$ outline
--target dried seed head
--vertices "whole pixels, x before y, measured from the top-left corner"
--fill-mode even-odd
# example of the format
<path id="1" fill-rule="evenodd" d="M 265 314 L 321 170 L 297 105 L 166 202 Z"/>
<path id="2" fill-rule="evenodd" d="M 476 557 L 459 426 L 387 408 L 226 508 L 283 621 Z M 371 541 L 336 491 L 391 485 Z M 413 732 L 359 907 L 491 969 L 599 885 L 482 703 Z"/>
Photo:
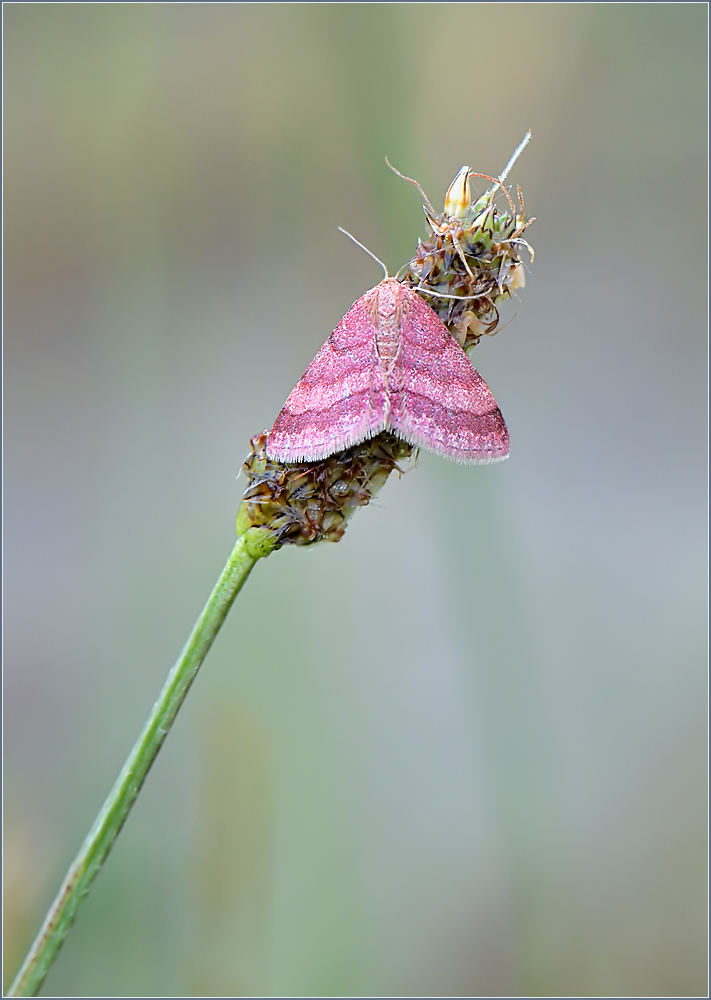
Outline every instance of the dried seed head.
<path id="1" fill-rule="evenodd" d="M 472 203 L 469 185 L 470 168 L 462 167 L 447 191 L 444 214 L 437 217 L 427 216 L 432 235 L 428 240 L 419 243 L 416 253 L 408 264 L 400 280 L 417 292 L 438 315 L 465 350 L 476 344 L 482 336 L 494 333 L 499 321 L 498 304 L 526 284 L 521 252 L 524 248 L 533 256 L 533 251 L 521 235 L 534 219 L 525 219 L 522 198 L 519 191 L 520 213 L 514 209 L 506 191 L 506 205 L 500 208 L 494 202 L 497 186 Z"/>
<path id="2" fill-rule="evenodd" d="M 269 459 L 266 453 L 267 431 L 251 439 L 251 451 L 242 468 L 249 480 L 237 518 L 237 532 L 240 536 L 250 527 L 267 527 L 275 534 L 277 548 L 284 544 L 306 545 L 323 540 L 337 542 L 342 538 L 349 519 L 358 507 L 367 505 L 379 490 L 393 471 L 402 472 L 399 464 L 417 452 L 415 448 L 391 434 L 384 433 L 321 461 L 286 464 Z"/>

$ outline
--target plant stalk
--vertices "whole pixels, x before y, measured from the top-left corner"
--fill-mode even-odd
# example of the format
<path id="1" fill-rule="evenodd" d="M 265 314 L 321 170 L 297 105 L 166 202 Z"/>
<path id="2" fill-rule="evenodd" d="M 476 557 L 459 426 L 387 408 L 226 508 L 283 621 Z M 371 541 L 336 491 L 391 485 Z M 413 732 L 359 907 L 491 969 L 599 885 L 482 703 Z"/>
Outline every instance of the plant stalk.
<path id="1" fill-rule="evenodd" d="M 250 528 L 240 536 L 179 658 L 172 669 L 145 726 L 68 872 L 37 936 L 7 995 L 11 997 L 36 996 L 76 916 L 82 901 L 106 859 L 125 821 L 198 671 L 242 586 L 259 557 L 268 555 L 274 545 L 266 528 Z"/>

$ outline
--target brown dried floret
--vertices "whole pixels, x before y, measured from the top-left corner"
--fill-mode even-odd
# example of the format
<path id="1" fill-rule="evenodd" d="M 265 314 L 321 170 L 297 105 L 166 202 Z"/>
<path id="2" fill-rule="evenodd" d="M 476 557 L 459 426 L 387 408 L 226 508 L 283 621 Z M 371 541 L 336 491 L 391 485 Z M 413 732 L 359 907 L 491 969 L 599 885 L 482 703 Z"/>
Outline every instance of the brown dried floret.
<path id="1" fill-rule="evenodd" d="M 237 530 L 240 535 L 250 526 L 268 526 L 276 535 L 278 547 L 284 544 L 306 545 L 322 540 L 337 542 L 342 538 L 349 519 L 357 508 L 368 504 L 393 471 L 402 472 L 399 463 L 409 458 L 417 449 L 387 432 L 321 461 L 286 464 L 268 459 L 266 449 L 267 431 L 251 439 L 251 451 L 242 468 L 249 480 L 237 518 Z"/>
<path id="2" fill-rule="evenodd" d="M 493 334 L 499 322 L 497 303 L 510 296 L 515 289 L 526 284 L 521 252 L 525 247 L 533 257 L 533 252 L 522 234 L 534 219 L 525 219 L 523 199 L 518 188 L 520 210 L 516 209 L 508 193 L 498 181 L 494 180 L 495 187 L 477 200 L 471 202 L 468 167 L 463 167 L 451 185 L 445 201 L 445 212 L 436 217 L 425 207 L 426 220 L 432 235 L 424 242 L 418 241 L 417 251 L 400 276 L 400 280 L 415 290 L 437 314 L 465 350 L 477 343 L 482 336 Z M 494 196 L 497 186 L 505 193 L 507 204 L 503 209 L 495 205 Z"/>

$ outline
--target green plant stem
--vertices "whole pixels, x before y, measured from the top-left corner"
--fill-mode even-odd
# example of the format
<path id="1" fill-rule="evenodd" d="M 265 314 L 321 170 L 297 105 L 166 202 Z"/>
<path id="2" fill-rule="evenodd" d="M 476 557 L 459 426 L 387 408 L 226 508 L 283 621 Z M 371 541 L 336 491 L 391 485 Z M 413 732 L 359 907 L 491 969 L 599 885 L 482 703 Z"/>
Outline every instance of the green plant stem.
<path id="1" fill-rule="evenodd" d="M 79 907 L 110 851 L 198 671 L 245 580 L 259 557 L 268 555 L 273 546 L 265 529 L 251 528 L 239 537 L 221 575 L 180 656 L 173 668 L 142 732 L 67 874 L 38 934 L 7 996 L 12 997 L 36 996 L 76 916 Z"/>

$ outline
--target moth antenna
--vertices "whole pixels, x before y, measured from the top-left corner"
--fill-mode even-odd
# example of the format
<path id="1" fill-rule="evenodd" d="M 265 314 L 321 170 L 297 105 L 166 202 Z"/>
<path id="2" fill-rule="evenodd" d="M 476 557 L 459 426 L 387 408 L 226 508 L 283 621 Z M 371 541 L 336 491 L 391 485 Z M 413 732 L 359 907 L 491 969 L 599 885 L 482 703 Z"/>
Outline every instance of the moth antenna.
<path id="1" fill-rule="evenodd" d="M 373 253 L 365 246 L 361 243 L 350 233 L 341 227 L 337 227 L 342 233 L 346 235 L 357 245 L 362 249 L 383 268 L 385 274 L 385 278 L 389 278 L 389 274 L 386 265 Z"/>
<path id="2" fill-rule="evenodd" d="M 528 130 L 523 139 L 512 155 L 506 166 L 499 177 L 499 181 L 503 182 L 518 158 L 530 140 L 532 135 L 531 130 Z"/>
<path id="3" fill-rule="evenodd" d="M 433 217 L 437 217 L 435 211 L 432 205 L 421 186 L 417 181 L 404 175 L 391 164 L 386 155 L 385 161 L 388 166 L 396 175 L 412 184 L 416 187 L 422 198 L 425 205 Z"/>

